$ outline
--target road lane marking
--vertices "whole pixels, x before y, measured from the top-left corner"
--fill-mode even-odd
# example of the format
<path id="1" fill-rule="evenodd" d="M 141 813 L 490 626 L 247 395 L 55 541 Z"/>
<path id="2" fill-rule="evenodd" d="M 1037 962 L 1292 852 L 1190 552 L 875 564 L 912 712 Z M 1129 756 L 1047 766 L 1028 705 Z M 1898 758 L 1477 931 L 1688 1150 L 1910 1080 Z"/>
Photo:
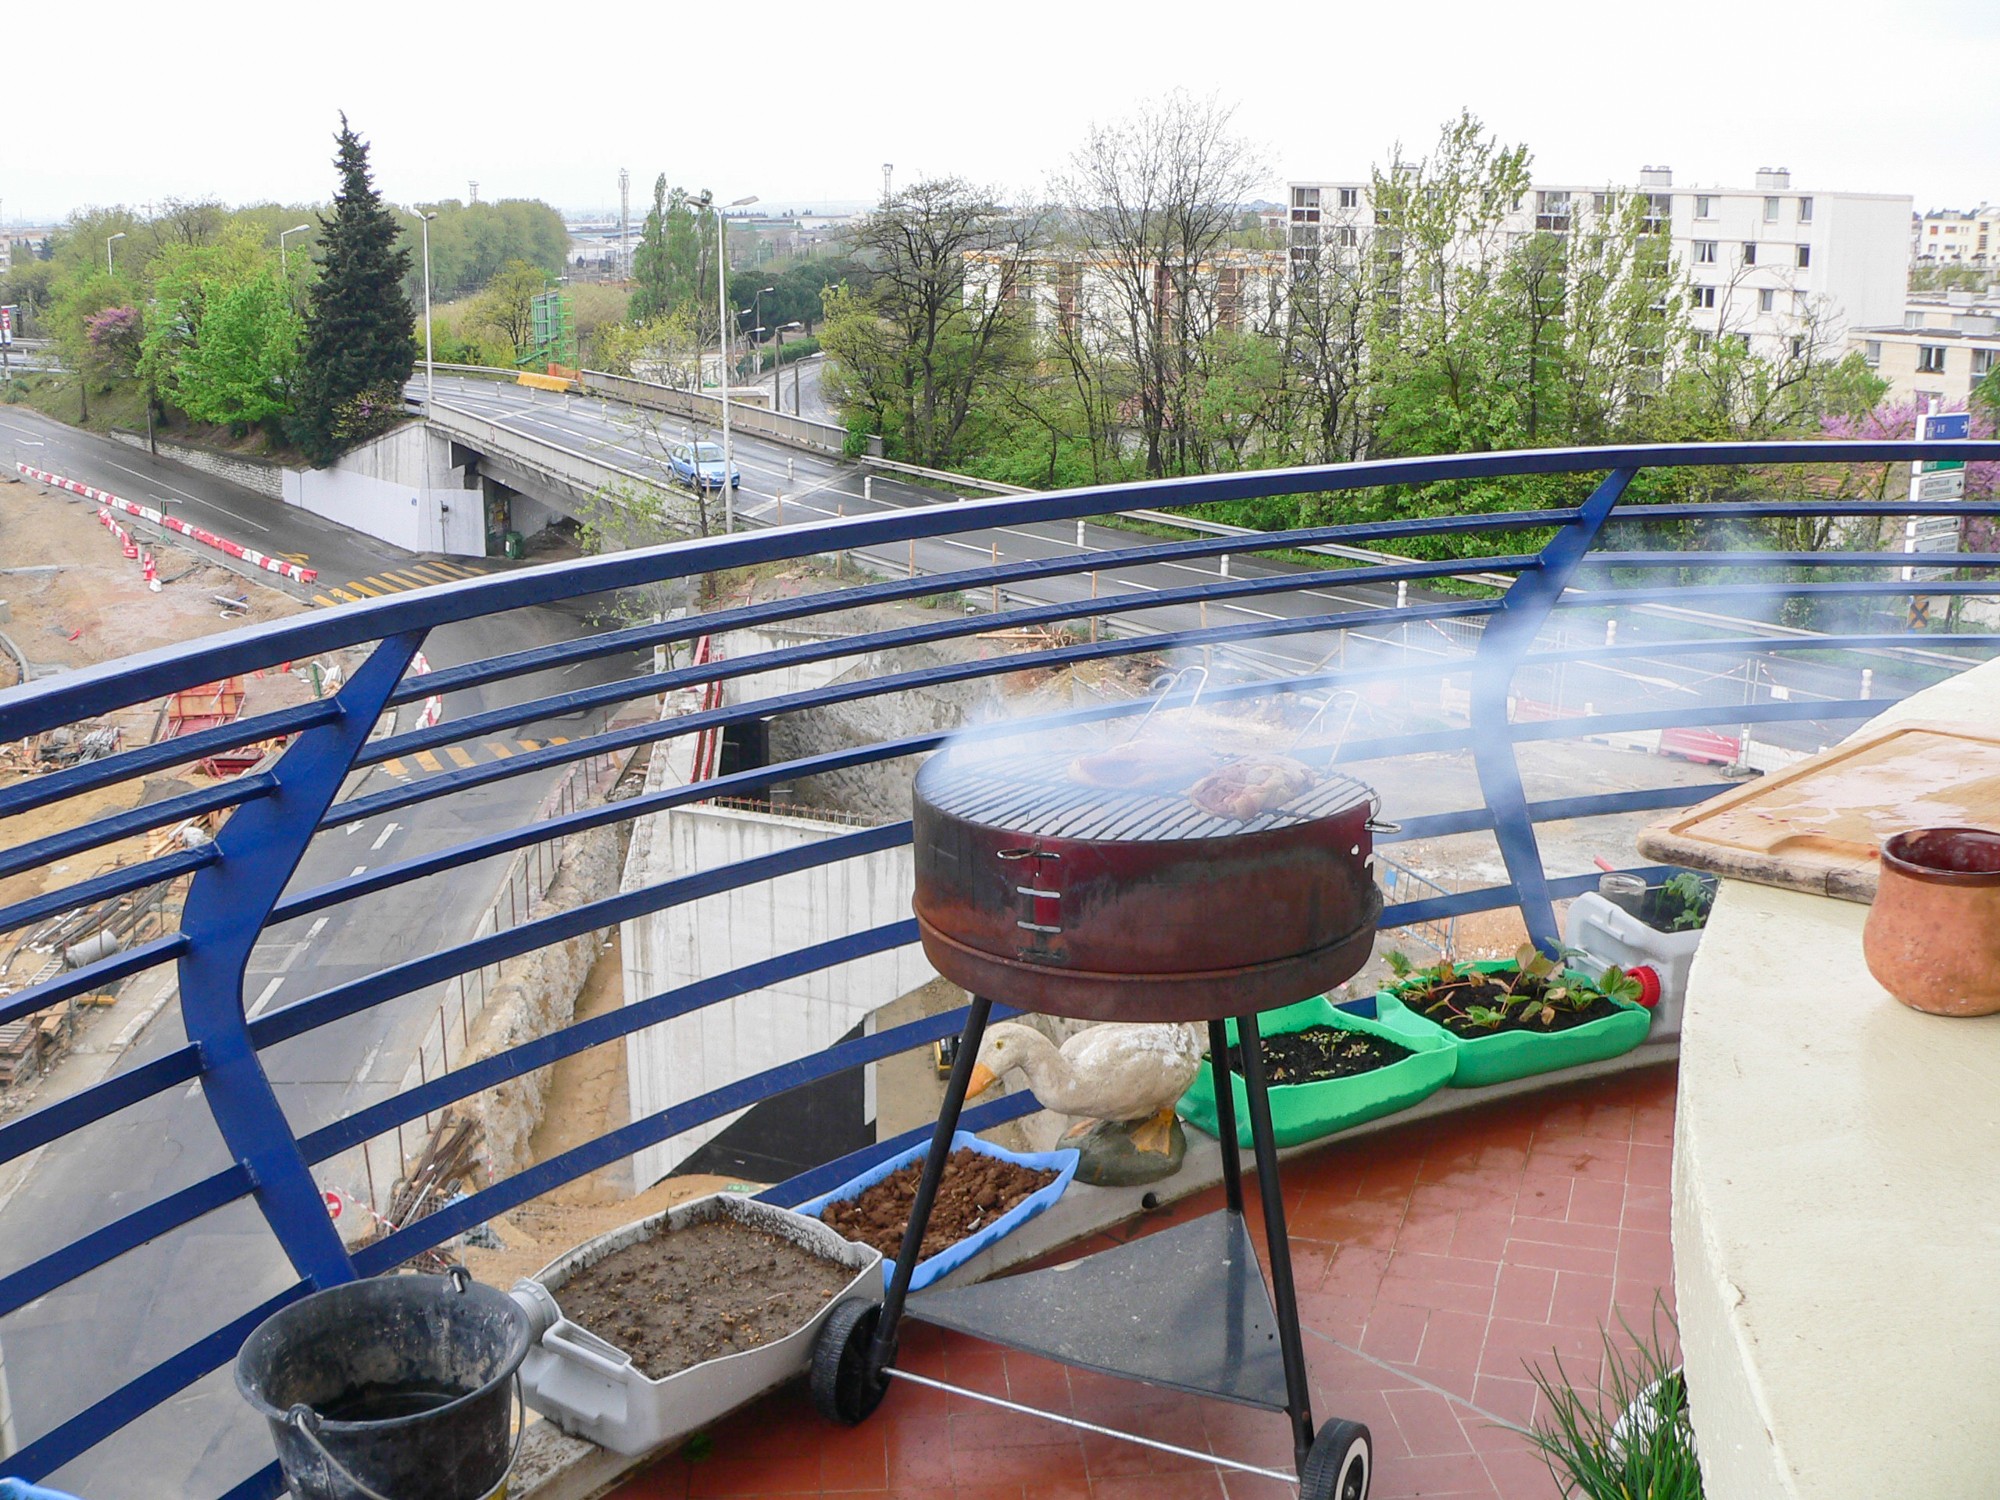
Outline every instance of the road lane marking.
<path id="1" fill-rule="evenodd" d="M 382 830 L 371 846 L 371 851 L 379 851 L 401 825 L 391 820 Z"/>
<path id="2" fill-rule="evenodd" d="M 449 746 L 443 751 L 451 760 L 461 768 L 467 769 L 472 768 L 475 764 L 474 758 L 461 747 Z"/>
<path id="3" fill-rule="evenodd" d="M 350 873 L 349 880 L 367 872 L 368 866 L 362 864 L 353 868 Z"/>
<path id="4" fill-rule="evenodd" d="M 171 491 L 185 499 L 218 511 L 231 517 L 238 522 L 257 530 L 267 532 L 271 530 L 269 526 L 251 519 L 209 498 L 196 495 L 110 460 L 104 460 L 108 465 L 144 482 Z"/>
<path id="5" fill-rule="evenodd" d="M 246 1014 L 246 1020 L 255 1020 L 263 1011 L 284 981 L 284 975 L 272 979 L 265 987 Z"/>
<path id="6" fill-rule="evenodd" d="M 305 941 L 310 942 L 327 926 L 330 919 L 325 916 L 320 916 L 310 925 L 305 936 Z"/>
<path id="7" fill-rule="evenodd" d="M 435 773 L 443 771 L 443 766 L 434 753 L 427 751 L 419 751 L 414 754 L 414 759 L 425 770 Z"/>

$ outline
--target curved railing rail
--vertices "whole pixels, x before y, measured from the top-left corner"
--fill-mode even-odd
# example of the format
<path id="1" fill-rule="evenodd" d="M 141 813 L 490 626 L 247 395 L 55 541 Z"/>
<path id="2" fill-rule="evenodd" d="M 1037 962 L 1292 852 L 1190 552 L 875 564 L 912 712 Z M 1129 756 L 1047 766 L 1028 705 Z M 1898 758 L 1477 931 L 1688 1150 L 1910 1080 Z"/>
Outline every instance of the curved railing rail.
<path id="1" fill-rule="evenodd" d="M 22 1430 L 0 1473 L 48 1477 L 224 1365 L 261 1316 L 307 1291 L 392 1267 L 565 1182 L 747 1107 L 957 1032 L 962 1011 L 839 1041 L 686 1099 L 485 1187 L 350 1254 L 326 1212 L 315 1168 L 471 1097 L 665 1021 L 912 944 L 913 922 L 884 921 L 648 995 L 325 1118 L 304 1119 L 274 1088 L 271 1061 L 359 1016 L 392 1036 L 400 1003 L 553 945 L 724 893 L 884 853 L 909 842 L 908 822 L 842 829 L 809 843 L 441 940 L 426 952 L 349 954 L 350 973 L 274 1008 L 246 993 L 252 950 L 273 927 L 432 883 L 472 865 L 685 806 L 924 754 L 944 731 L 894 737 L 531 816 L 527 801 L 568 771 L 747 723 L 1135 654 L 1223 657 L 1236 673 L 1209 693 L 1216 702 L 1469 679 L 1462 724 L 1404 724 L 1342 743 L 1345 764 L 1448 751 L 1471 757 L 1482 805 L 1410 815 L 1385 843 L 1490 831 L 1506 867 L 1506 883 L 1392 905 L 1382 923 L 1396 927 L 1515 905 L 1537 942 L 1557 941 L 1554 903 L 1593 885 L 1597 874 L 1550 874 L 1536 830 L 1546 824 L 1687 805 L 1710 794 L 1705 784 L 1530 797 L 1515 752 L 1522 743 L 1721 725 L 1827 723 L 1876 713 L 1884 698 L 2000 645 L 2000 633 L 1930 634 L 1881 628 L 1771 637 L 1754 617 L 1774 597 L 1833 603 L 2000 594 L 1992 553 L 1926 554 L 1921 564 L 1962 576 L 1908 580 L 1903 552 L 1662 550 L 1658 535 L 1802 514 L 1863 523 L 1923 513 L 2000 517 L 1994 503 L 1729 502 L 1620 507 L 1641 470 L 2000 459 L 2000 444 L 1879 442 L 1689 445 L 1452 456 L 1178 480 L 907 509 L 540 567 L 329 609 L 31 683 L 0 695 L 0 745 L 231 676 L 342 653 L 366 652 L 331 697 L 0 786 L 0 820 L 78 809 L 0 852 L 0 882 L 138 842 L 197 816 L 227 814 L 214 840 L 166 849 L 0 904 L 0 937 L 169 881 L 187 882 L 178 926 L 0 997 L 0 1024 L 173 964 L 185 1041 L 0 1125 L 2 1164 L 186 1091 L 199 1096 L 227 1164 L 164 1191 L 139 1182 L 83 1232 L 0 1265 L 0 1408 L 5 1406 L 9 1318 L 238 1203 L 253 1203 L 286 1265 L 216 1312 L 214 1326 L 135 1373 L 101 1371 L 60 1416 Z M 487 654 L 465 626 L 650 585 L 825 555 L 895 559 L 905 543 L 1001 532 L 1029 538 L 1025 557 L 752 603 Z M 1128 509 L 1550 475 L 1601 476 L 1579 504 L 1164 541 L 1085 551 L 1044 527 Z M 1522 683 L 1573 668 L 1811 654 L 1838 657 L 1820 671 L 1839 692 L 1753 702 L 1627 703 L 1536 719 Z M 736 630 L 784 631 L 864 609 L 958 594 L 1000 607 L 885 624 L 873 613 L 847 634 L 799 633 L 750 656 L 655 665 L 650 653 Z M 309 850 L 369 820 L 445 808 L 423 848 L 346 875 L 299 876 Z M 96 817 L 86 800 L 124 783 L 282 736 L 286 748 L 251 773 Z M 1467 589 L 1465 559 L 1302 563 L 1297 549 L 1330 544 L 1395 551 L 1488 536 L 1507 549 L 1476 563 L 1505 587 Z M 807 668 L 810 682 L 663 718 L 661 694 Z M 482 738 L 575 719 L 584 730 L 483 763 L 435 760 Z M 1028 627 L 1070 629 L 1033 649 L 928 661 L 918 649 Z M 902 1142 L 884 1142 L 769 1189 L 794 1203 Z M 1130 716 L 1145 704 L 1110 700 L 1025 722 L 1051 729 Z M 443 694 L 442 721 L 380 732 L 402 706 Z M 415 654 L 456 630 L 455 660 L 411 676 Z M 430 756 L 435 773 L 377 784 L 382 769 Z M 275 1468 L 245 1476 L 230 1495 L 276 1495 Z M 1613 527 L 1648 522 L 1648 546 L 1617 551 Z M 1406 648 L 1413 630 L 1456 644 L 1421 659 Z M 977 1114 L 988 1123 L 1033 1107 L 1016 1095 Z M 1648 639 L 1608 640 L 1617 621 L 1646 625 Z M 1226 560 L 1256 551 L 1266 563 L 1231 577 Z M 1175 580 L 1138 585 L 1130 575 L 1166 565 Z"/>

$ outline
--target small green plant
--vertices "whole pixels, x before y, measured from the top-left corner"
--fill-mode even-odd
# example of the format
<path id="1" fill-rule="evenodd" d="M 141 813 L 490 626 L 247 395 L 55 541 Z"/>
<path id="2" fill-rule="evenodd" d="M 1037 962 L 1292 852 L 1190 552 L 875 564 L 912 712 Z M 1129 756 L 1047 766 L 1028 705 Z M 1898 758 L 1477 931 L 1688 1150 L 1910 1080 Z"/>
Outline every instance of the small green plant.
<path id="1" fill-rule="evenodd" d="M 1665 930 L 1674 932 L 1698 929 L 1704 926 L 1714 899 L 1715 889 L 1713 882 L 1692 871 L 1684 871 L 1667 879 L 1660 888 L 1660 906 L 1659 919 L 1666 922 Z"/>
<path id="2" fill-rule="evenodd" d="M 1507 966 L 1488 972 L 1458 966 L 1448 959 L 1424 968 L 1415 967 L 1403 953 L 1393 951 L 1384 957 L 1397 978 L 1396 991 L 1404 1006 L 1461 1032 L 1496 1030 L 1510 1021 L 1520 1027 L 1550 1029 L 1563 1014 L 1584 1014 L 1606 999 L 1636 1003 L 1642 991 L 1639 981 L 1615 965 L 1594 981 L 1566 967 L 1580 956 L 1566 948 L 1553 957 L 1524 942 Z"/>
<path id="3" fill-rule="evenodd" d="M 1554 1375 L 1529 1365 L 1529 1374 L 1541 1393 L 1545 1415 L 1534 1429 L 1518 1429 L 1542 1455 L 1563 1494 L 1583 1500 L 1701 1500 L 1703 1490 L 1693 1430 L 1688 1417 L 1685 1377 L 1673 1358 L 1679 1330 L 1657 1297 L 1651 1326 L 1643 1337 L 1619 1317 L 1627 1342 L 1621 1343 L 1602 1330 L 1604 1361 L 1593 1401 L 1570 1383 L 1559 1356 L 1554 1356 Z"/>

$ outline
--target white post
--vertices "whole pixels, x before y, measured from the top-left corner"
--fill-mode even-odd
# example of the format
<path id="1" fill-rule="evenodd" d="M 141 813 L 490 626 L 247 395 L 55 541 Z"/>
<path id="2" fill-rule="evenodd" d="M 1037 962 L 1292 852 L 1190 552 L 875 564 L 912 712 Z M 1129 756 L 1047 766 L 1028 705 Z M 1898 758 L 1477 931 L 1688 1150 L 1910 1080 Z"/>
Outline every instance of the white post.
<path id="1" fill-rule="evenodd" d="M 864 475 L 864 492 L 863 499 L 866 501 L 872 501 L 872 475 Z"/>
<path id="2" fill-rule="evenodd" d="M 1229 554 L 1223 554 L 1219 560 L 1219 576 L 1223 578 L 1230 578 L 1230 558 Z"/>
<path id="3" fill-rule="evenodd" d="M 1611 646 L 1616 643 L 1617 623 L 1616 619 L 1608 619 L 1606 623 L 1605 638 L 1605 646 Z"/>
<path id="4" fill-rule="evenodd" d="M 1408 597 L 1408 580 L 1398 580 L 1396 588 L 1396 608 L 1401 609 L 1407 607 Z"/>
<path id="5" fill-rule="evenodd" d="M 1086 520 L 1079 518 L 1076 524 L 1076 545 L 1079 550 L 1085 549 L 1086 543 Z"/>
<path id="6" fill-rule="evenodd" d="M 1872 695 L 1872 680 L 1873 674 L 1872 669 L 1864 668 L 1861 673 L 1860 697 L 1864 700 L 1870 699 Z"/>
<path id="7" fill-rule="evenodd" d="M 436 214 L 419 214 L 422 221 L 422 251 L 424 282 L 424 293 L 426 390 L 425 407 L 427 416 L 432 408 L 434 389 L 434 362 L 432 328 L 430 262 L 428 251 L 428 225 Z"/>

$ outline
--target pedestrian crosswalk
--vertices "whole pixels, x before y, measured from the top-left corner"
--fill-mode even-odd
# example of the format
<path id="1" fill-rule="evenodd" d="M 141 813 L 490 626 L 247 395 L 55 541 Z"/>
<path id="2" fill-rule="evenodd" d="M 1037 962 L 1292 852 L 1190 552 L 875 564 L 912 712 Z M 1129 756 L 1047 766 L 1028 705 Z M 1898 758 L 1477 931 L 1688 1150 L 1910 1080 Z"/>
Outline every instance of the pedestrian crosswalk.
<path id="1" fill-rule="evenodd" d="M 486 569 L 454 561 L 435 560 L 408 564 L 332 588 L 315 596 L 313 603 L 322 606 L 329 606 L 423 588 L 463 579 L 484 576 Z"/>
<path id="2" fill-rule="evenodd" d="M 419 751 L 407 756 L 389 758 L 380 763 L 382 769 L 390 775 L 407 779 L 419 775 L 436 774 L 455 769 L 469 769 L 479 764 L 506 760 L 518 754 L 568 743 L 568 737 L 558 736 L 545 739 L 490 740 L 440 747 L 434 751 Z"/>

